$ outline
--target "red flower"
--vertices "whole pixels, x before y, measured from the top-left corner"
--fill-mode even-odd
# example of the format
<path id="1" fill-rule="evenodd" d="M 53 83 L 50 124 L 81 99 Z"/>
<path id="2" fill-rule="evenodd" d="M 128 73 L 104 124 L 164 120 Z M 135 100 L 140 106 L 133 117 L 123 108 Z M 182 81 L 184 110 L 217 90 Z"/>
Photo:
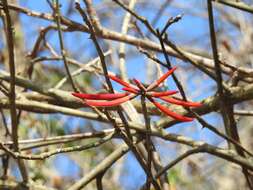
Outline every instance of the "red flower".
<path id="1" fill-rule="evenodd" d="M 177 120 L 185 122 L 192 121 L 193 118 L 180 115 L 170 110 L 166 107 L 155 101 L 155 97 L 159 99 L 172 104 L 180 105 L 186 107 L 198 107 L 202 105 L 202 103 L 185 101 L 177 99 L 178 98 L 168 97 L 168 96 L 176 94 L 178 91 L 173 90 L 169 91 L 160 92 L 152 91 L 157 87 L 170 75 L 175 71 L 176 67 L 174 67 L 167 72 L 161 77 L 146 88 L 142 84 L 138 79 L 132 79 L 136 85 L 130 84 L 124 81 L 113 75 L 108 75 L 110 79 L 111 79 L 125 87 L 121 89 L 126 93 L 116 93 L 114 94 L 110 93 L 96 94 L 92 94 L 72 93 L 73 96 L 83 99 L 84 103 L 90 106 L 103 107 L 110 107 L 117 106 L 125 102 L 134 98 L 139 95 L 145 96 L 148 99 L 160 110 L 167 115 Z"/>

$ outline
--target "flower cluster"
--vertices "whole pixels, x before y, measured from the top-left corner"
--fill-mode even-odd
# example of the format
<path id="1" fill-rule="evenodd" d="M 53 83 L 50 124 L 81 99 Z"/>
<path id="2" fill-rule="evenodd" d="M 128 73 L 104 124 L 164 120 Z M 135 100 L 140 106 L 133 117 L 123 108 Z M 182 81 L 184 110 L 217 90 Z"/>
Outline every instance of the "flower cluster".
<path id="1" fill-rule="evenodd" d="M 139 95 L 144 96 L 151 102 L 160 110 L 167 115 L 179 121 L 187 122 L 193 120 L 193 118 L 180 115 L 172 111 L 155 100 L 155 99 L 159 99 L 169 103 L 179 105 L 185 107 L 198 107 L 202 105 L 201 103 L 195 102 L 184 101 L 171 96 L 177 93 L 179 91 L 174 90 L 159 92 L 153 90 L 160 85 L 163 81 L 175 71 L 176 67 L 174 67 L 167 72 L 161 77 L 147 87 L 143 86 L 141 82 L 137 79 L 133 79 L 135 85 L 126 82 L 113 75 L 109 74 L 108 77 L 112 80 L 124 86 L 122 89 L 125 93 L 114 93 L 92 94 L 76 93 L 72 93 L 72 95 L 79 98 L 83 100 L 86 105 L 98 107 L 112 107 L 117 106 L 121 104 L 138 96 Z"/>

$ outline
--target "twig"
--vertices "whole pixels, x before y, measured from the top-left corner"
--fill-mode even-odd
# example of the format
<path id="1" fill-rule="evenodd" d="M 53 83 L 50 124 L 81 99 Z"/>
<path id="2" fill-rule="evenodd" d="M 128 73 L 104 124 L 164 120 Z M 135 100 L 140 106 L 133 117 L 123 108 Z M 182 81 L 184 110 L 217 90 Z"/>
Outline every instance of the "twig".
<path id="1" fill-rule="evenodd" d="M 159 31 L 158 29 L 157 31 L 157 36 L 160 42 L 163 52 L 163 54 L 165 58 L 166 62 L 168 66 L 167 68 L 171 69 L 172 67 L 171 62 L 170 62 L 168 54 L 166 52 L 163 39 L 162 36 L 162 35 Z M 174 73 L 172 73 L 173 80 L 175 81 L 176 85 L 179 90 L 182 97 L 184 101 L 187 101 L 187 97 L 186 96 L 182 85 Z M 167 37 L 165 34 L 166 38 L 167 40 Z"/>
<path id="2" fill-rule="evenodd" d="M 85 145 L 79 145 L 71 147 L 63 148 L 59 148 L 52 151 L 42 153 L 38 155 L 27 155 L 15 152 L 13 152 L 8 148 L 1 143 L 0 144 L 0 148 L 4 150 L 6 153 L 15 158 L 18 159 L 18 158 L 30 160 L 43 160 L 57 154 L 64 153 L 80 151 L 86 150 L 92 148 L 97 147 L 103 144 L 108 141 L 113 137 L 114 133 L 111 133 L 105 137 L 93 143 L 92 143 Z"/>
<path id="3" fill-rule="evenodd" d="M 61 53 L 63 60 L 64 64 L 68 77 L 69 80 L 71 84 L 74 91 L 76 92 L 78 91 L 77 88 L 76 88 L 73 80 L 69 69 L 68 66 L 68 62 L 66 56 L 66 51 L 64 47 L 63 39 L 62 35 L 61 22 L 60 11 L 59 4 L 58 0 L 54 0 L 55 2 L 55 20 L 57 24 L 59 41 L 60 43 Z"/>
<path id="4" fill-rule="evenodd" d="M 222 78 L 221 69 L 218 52 L 216 41 L 216 37 L 215 33 L 213 17 L 212 6 L 211 0 L 207 0 L 208 4 L 209 23 L 209 24 L 211 44 L 213 53 L 214 64 L 215 66 L 215 71 L 217 79 L 216 79 L 218 90 L 219 95 L 222 97 L 224 96 L 224 90 L 222 86 Z"/>
<path id="5" fill-rule="evenodd" d="M 10 88 L 9 92 L 10 110 L 11 117 L 12 135 L 12 139 L 14 143 L 13 145 L 14 149 L 15 152 L 19 152 L 18 141 L 18 122 L 17 117 L 16 106 L 15 97 L 16 99 L 15 92 L 15 87 L 16 83 L 15 74 L 15 63 L 14 44 L 13 31 L 11 18 L 8 7 L 8 3 L 7 0 L 2 0 L 3 5 L 3 9 L 6 17 L 6 35 L 8 47 L 9 62 L 10 76 Z M 28 183 L 28 174 L 25 165 L 23 161 L 19 159 L 17 159 L 17 161 L 24 183 Z"/>
<path id="6" fill-rule="evenodd" d="M 181 20 L 183 15 L 181 14 L 179 15 L 175 16 L 177 17 L 172 17 L 169 19 L 164 27 L 161 32 L 161 36 L 163 36 L 164 32 L 165 33 L 169 26 L 173 25 L 172 24 Z"/>
<path id="7" fill-rule="evenodd" d="M 166 68 L 169 68 L 167 64 L 164 63 L 160 60 L 154 56 L 149 53 L 150 52 L 143 50 L 145 49 L 139 48 L 139 51 L 145 55 L 150 59 L 159 64 Z"/>
<path id="8" fill-rule="evenodd" d="M 78 190 L 84 187 L 98 175 L 109 168 L 119 159 L 125 154 L 129 151 L 129 147 L 125 144 L 123 144 L 115 150 L 109 155 L 104 159 L 94 168 L 87 174 L 75 183 L 70 187 L 69 186 L 68 190 Z"/>
<path id="9" fill-rule="evenodd" d="M 56 189 L 45 185 L 41 185 L 37 183 L 31 182 L 27 183 L 24 187 L 24 183 L 22 182 L 15 181 L 13 180 L 9 180 L 7 181 L 3 179 L 0 179 L 0 185 L 1 189 L 15 190 L 19 189 L 20 190 L 28 190 L 26 189 L 35 190 L 58 190 Z"/>
<path id="10" fill-rule="evenodd" d="M 149 134 L 151 130 L 150 123 L 150 119 L 148 115 L 147 110 L 145 99 L 145 96 L 141 96 L 141 101 L 143 112 L 145 123 L 146 128 L 147 128 L 146 139 L 146 148 L 148 153 L 147 162 L 147 168 L 149 171 L 147 172 L 151 173 L 148 175 L 147 173 L 146 184 L 146 189 L 149 190 L 150 188 L 150 181 L 151 181 L 149 177 L 152 173 L 152 169 L 153 153 L 153 146 L 154 146 L 151 139 Z"/>
<path id="11" fill-rule="evenodd" d="M 98 17 L 95 10 L 92 5 L 92 0 L 83 0 L 87 8 L 87 12 L 90 18 L 90 20 L 94 29 L 95 33 L 100 33 L 102 31 L 102 27 L 101 25 Z"/>
<path id="12" fill-rule="evenodd" d="M 247 110 L 234 110 L 234 114 L 236 115 L 245 116 L 253 116 L 253 111 Z"/>
<path id="13" fill-rule="evenodd" d="M 93 41 L 98 54 L 101 62 L 101 64 L 104 74 L 105 79 L 107 84 L 109 88 L 111 93 L 114 91 L 110 80 L 108 76 L 108 73 L 105 61 L 105 58 L 103 52 L 98 43 L 96 37 L 95 32 L 91 23 L 84 10 L 83 11 L 79 4 L 77 1 L 75 4 L 77 9 L 82 17 L 85 23 L 87 24 L 90 31 L 91 38 Z"/>
<path id="14" fill-rule="evenodd" d="M 239 2 L 228 0 L 211 0 L 215 2 L 224 4 L 238 9 L 251 13 L 253 13 L 253 7 L 248 5 L 245 3 L 241 1 Z"/>
<path id="15" fill-rule="evenodd" d="M 234 151 L 225 149 L 222 149 L 209 144 L 202 141 L 195 141 L 187 137 L 180 135 L 169 133 L 164 132 L 163 134 L 161 133 L 152 133 L 153 136 L 156 136 L 162 138 L 162 139 L 187 145 L 193 147 L 201 147 L 203 148 L 203 152 L 209 153 L 223 159 L 231 162 L 236 163 L 253 171 L 253 166 L 251 162 L 247 159 L 241 156 L 237 155 Z"/>
<path id="16" fill-rule="evenodd" d="M 97 190 L 103 190 L 103 185 L 102 181 L 104 174 L 104 172 L 100 173 L 98 176 L 97 174 L 96 180 Z"/>
<path id="17" fill-rule="evenodd" d="M 119 45 L 119 68 L 120 74 L 122 78 L 124 81 L 129 82 L 128 80 L 126 68 L 125 59 L 126 54 L 125 53 L 125 43 L 121 42 Z M 122 25 L 121 32 L 123 35 L 127 34 L 128 28 L 129 28 L 129 24 L 131 19 L 131 14 L 127 12 L 124 17 Z M 129 4 L 129 9 L 133 9 L 135 5 L 136 1 L 137 0 L 131 0 Z"/>
<path id="18" fill-rule="evenodd" d="M 77 70 L 71 73 L 71 76 L 75 76 L 78 75 L 84 71 L 92 70 L 90 69 L 89 68 L 100 60 L 99 58 L 95 58 L 94 60 L 90 61 L 83 66 Z M 65 77 L 59 81 L 55 86 L 55 89 L 58 89 L 66 82 L 67 78 Z M 107 56 L 111 54 L 111 51 L 110 50 L 106 52 L 105 51 L 104 56 Z"/>
<path id="19" fill-rule="evenodd" d="M 38 143 L 45 142 L 51 142 L 58 143 L 63 141 L 66 142 L 78 140 L 84 139 L 95 138 L 101 138 L 106 136 L 110 134 L 108 133 L 113 133 L 114 131 L 114 129 L 106 129 L 102 131 L 89 132 L 83 133 L 74 134 L 64 135 L 63 135 L 52 137 L 48 137 L 32 139 L 23 140 L 19 140 L 19 144 L 21 145 Z M 8 141 L 6 142 L 2 142 L 2 144 L 6 146 L 7 145 L 12 145 L 13 143 L 12 141 Z"/>
<path id="20" fill-rule="evenodd" d="M 7 123 L 6 118 L 2 109 L 0 109 L 1 116 L 4 128 L 5 128 L 5 136 L 11 136 L 11 134 L 8 128 L 8 127 Z"/>
<path id="21" fill-rule="evenodd" d="M 232 138 L 224 134 L 217 129 L 215 127 L 208 123 L 197 114 L 194 112 L 192 112 L 194 115 L 198 120 L 203 127 L 203 128 L 205 127 L 219 136 L 234 144 L 236 146 L 244 151 L 249 155 L 253 157 L 253 153 L 252 153 L 246 149 L 238 142 Z"/>
<path id="22" fill-rule="evenodd" d="M 125 5 L 119 0 L 111 0 L 116 3 L 121 7 L 131 14 L 132 15 L 138 20 L 139 20 L 145 25 L 146 25 L 150 32 L 155 35 L 156 32 L 155 31 L 148 21 L 147 20 L 147 19 L 141 16 L 140 16 L 137 14 L 135 12 Z"/>
<path id="23" fill-rule="evenodd" d="M 160 8 L 156 14 L 156 15 L 151 22 L 151 26 L 154 26 L 155 27 L 159 20 L 160 19 L 161 19 L 163 14 L 168 7 L 169 5 L 172 1 L 173 0 L 167 0 L 162 3 L 164 4 L 161 4 Z M 148 34 L 147 37 L 149 37 Z"/>
<path id="24" fill-rule="evenodd" d="M 178 163 L 183 160 L 187 157 L 193 154 L 200 153 L 204 150 L 204 148 L 200 146 L 201 147 L 198 147 L 191 149 L 187 151 L 181 155 L 179 156 L 174 160 L 168 164 L 161 170 L 156 174 L 156 178 L 160 177 L 161 175 L 174 166 Z"/>

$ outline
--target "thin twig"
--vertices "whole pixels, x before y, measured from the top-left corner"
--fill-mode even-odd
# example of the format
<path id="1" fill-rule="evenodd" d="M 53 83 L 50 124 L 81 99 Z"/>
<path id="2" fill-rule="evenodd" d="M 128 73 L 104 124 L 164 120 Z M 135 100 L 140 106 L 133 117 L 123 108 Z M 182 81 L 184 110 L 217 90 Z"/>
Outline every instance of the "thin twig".
<path id="1" fill-rule="evenodd" d="M 125 144 L 123 144 L 120 146 L 104 159 L 95 167 L 87 174 L 75 183 L 70 187 L 69 186 L 68 190 L 78 190 L 84 187 L 98 175 L 109 168 L 119 159 L 130 150 L 128 146 Z"/>
<path id="2" fill-rule="evenodd" d="M 125 57 L 126 56 L 125 49 L 126 44 L 122 42 L 119 45 L 119 68 L 120 74 L 123 80 L 127 82 L 129 82 L 128 80 L 126 68 Z M 131 19 L 131 14 L 128 12 L 127 12 L 124 17 L 122 25 L 121 32 L 123 35 L 127 34 Z M 129 3 L 129 9 L 133 9 L 135 5 L 136 1 L 137 0 L 131 0 Z"/>
<path id="3" fill-rule="evenodd" d="M 18 159 L 18 158 L 30 160 L 43 160 L 57 154 L 64 153 L 80 151 L 86 150 L 92 148 L 97 147 L 105 143 L 111 139 L 113 137 L 114 133 L 111 133 L 105 137 L 93 143 L 92 143 L 85 145 L 79 145 L 71 147 L 63 148 L 59 148 L 52 151 L 46 152 L 44 152 L 38 155 L 27 155 L 15 152 L 13 152 L 7 147 L 1 143 L 0 144 L 0 148 L 2 149 L 8 154 L 13 157 Z"/>
<path id="4" fill-rule="evenodd" d="M 60 11 L 59 4 L 58 0 L 54 0 L 55 2 L 55 20 L 57 24 L 59 41 L 60 43 L 61 53 L 63 60 L 64 64 L 68 77 L 69 80 L 71 84 L 74 91 L 76 92 L 78 91 L 77 88 L 76 88 L 73 80 L 68 66 L 68 62 L 66 56 L 66 51 L 64 47 L 63 39 L 62 35 L 61 22 Z"/>
<path id="5" fill-rule="evenodd" d="M 183 15 L 181 14 L 179 15 L 175 16 L 177 17 L 172 17 L 169 19 L 164 27 L 161 32 L 161 36 L 163 36 L 164 32 L 165 33 L 169 26 L 173 25 L 172 24 L 177 22 L 181 20 Z"/>
<path id="6" fill-rule="evenodd" d="M 187 157 L 193 154 L 200 153 L 204 150 L 203 147 L 199 146 L 201 147 L 198 147 L 191 149 L 187 151 L 181 155 L 179 156 L 174 160 L 168 164 L 156 174 L 156 178 L 160 177 L 161 175 L 174 166 L 178 163 L 183 160 Z"/>
<path id="7" fill-rule="evenodd" d="M 203 127 L 204 129 L 205 127 L 219 136 L 234 144 L 236 146 L 244 151 L 249 155 L 253 157 L 253 153 L 252 153 L 245 148 L 238 142 L 232 138 L 224 134 L 217 129 L 215 127 L 208 123 L 197 114 L 198 113 L 192 112 L 197 119 Z"/>
<path id="8" fill-rule="evenodd" d="M 125 5 L 119 0 L 111 0 L 116 3 L 121 7 L 131 14 L 132 15 L 138 20 L 139 20 L 144 24 L 145 24 L 151 33 L 155 35 L 156 32 L 155 31 L 151 25 L 146 18 L 145 18 L 141 16 L 140 16 L 128 7 Z"/>
<path id="9" fill-rule="evenodd" d="M 211 0 L 215 2 L 224 4 L 235 8 L 238 9 L 251 13 L 253 13 L 253 7 L 241 1 L 236 2 L 238 1 L 224 0 Z"/>
<path id="10" fill-rule="evenodd" d="M 12 135 L 12 139 L 14 143 L 13 145 L 14 149 L 15 152 L 19 152 L 18 139 L 18 124 L 16 108 L 16 104 L 15 99 L 16 99 L 15 90 L 16 81 L 15 76 L 15 65 L 14 42 L 13 31 L 11 17 L 9 11 L 8 4 L 7 0 L 2 0 L 3 5 L 3 9 L 6 17 L 6 35 L 8 47 L 9 62 L 10 76 L 10 88 L 9 92 L 10 110 L 11 117 Z M 24 183 L 28 183 L 28 174 L 25 165 L 23 161 L 17 158 L 17 162 L 23 179 Z"/>
<path id="11" fill-rule="evenodd" d="M 253 116 L 253 111 L 247 110 L 234 110 L 234 114 L 236 115 L 245 116 Z"/>
<path id="12" fill-rule="evenodd" d="M 49 142 L 58 143 L 63 141 L 64 142 L 76 141 L 77 140 L 95 138 L 101 138 L 106 136 L 110 133 L 114 133 L 114 129 L 106 129 L 102 131 L 89 132 L 74 134 L 65 135 L 61 135 L 53 137 L 47 137 L 32 139 L 23 140 L 19 140 L 19 144 L 22 145 L 32 144 L 45 142 Z M 12 145 L 13 143 L 13 141 L 9 141 L 5 142 L 2 142 L 3 145 Z"/>
<path id="13" fill-rule="evenodd" d="M 152 174 L 152 169 L 153 153 L 153 146 L 154 146 L 151 139 L 149 134 L 151 130 L 150 123 L 150 117 L 148 116 L 146 104 L 145 100 L 145 96 L 141 96 L 141 101 L 143 112 L 145 124 L 148 133 L 146 135 L 146 148 L 148 153 L 147 162 L 147 167 L 150 173 Z M 150 188 L 150 179 L 148 174 L 147 173 L 146 184 L 146 189 L 149 190 Z"/>

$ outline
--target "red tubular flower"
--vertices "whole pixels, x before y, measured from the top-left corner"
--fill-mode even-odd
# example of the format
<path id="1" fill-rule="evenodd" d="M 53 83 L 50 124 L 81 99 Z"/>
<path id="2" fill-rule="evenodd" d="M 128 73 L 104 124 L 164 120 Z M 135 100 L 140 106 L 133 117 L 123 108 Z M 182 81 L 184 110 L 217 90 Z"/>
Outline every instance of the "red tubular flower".
<path id="1" fill-rule="evenodd" d="M 120 98 L 112 100 L 113 101 L 103 101 L 89 100 L 85 100 L 85 103 L 90 106 L 101 107 L 112 107 L 120 105 L 120 104 L 132 99 L 133 98 L 137 95 L 130 94 L 130 95 Z"/>
<path id="2" fill-rule="evenodd" d="M 112 94 L 112 93 L 96 94 L 88 94 L 76 93 L 72 93 L 73 96 L 83 99 L 98 100 L 111 100 L 124 97 L 128 95 L 130 93 L 118 93 Z"/>
<path id="3" fill-rule="evenodd" d="M 149 95 L 153 97 L 161 97 L 166 96 L 173 95 L 179 92 L 175 90 L 171 90 L 173 91 L 158 92 L 148 92 L 147 95 Z"/>
<path id="4" fill-rule="evenodd" d="M 186 107 L 198 107 L 203 104 L 196 102 L 192 102 L 180 100 L 172 97 L 168 97 L 168 96 L 176 94 L 178 91 L 175 90 L 160 92 L 153 91 L 153 89 L 157 87 L 169 76 L 177 69 L 174 67 L 167 72 L 161 77 L 146 88 L 143 85 L 139 80 L 133 79 L 136 85 L 136 86 L 128 83 L 124 81 L 113 75 L 109 74 L 108 77 L 112 80 L 125 87 L 121 89 L 127 92 L 123 93 L 119 93 L 111 94 L 113 93 L 96 94 L 92 94 L 72 93 L 73 96 L 83 99 L 85 104 L 90 106 L 103 107 L 110 107 L 117 106 L 125 102 L 134 98 L 139 95 L 145 96 L 147 98 L 161 111 L 167 115 L 175 119 L 176 120 L 184 122 L 188 122 L 193 120 L 193 118 L 188 117 L 180 115 L 170 110 L 166 107 L 154 100 L 157 98 L 169 103 L 170 103 Z"/>
<path id="5" fill-rule="evenodd" d="M 108 73 L 108 77 L 118 83 L 128 88 L 138 89 L 136 87 L 128 83 L 113 75 L 109 74 Z"/>
<path id="6" fill-rule="evenodd" d="M 142 85 L 140 81 L 136 79 L 133 79 L 133 80 L 140 90 L 141 90 L 146 92 L 146 88 Z"/>
<path id="7" fill-rule="evenodd" d="M 122 88 L 122 90 L 136 94 L 140 93 L 139 92 L 138 90 L 131 88 L 126 87 Z"/>
<path id="8" fill-rule="evenodd" d="M 169 103 L 175 104 L 177 105 L 181 105 L 187 107 L 198 107 L 202 105 L 201 103 L 195 102 L 190 102 L 186 101 L 188 102 L 185 101 L 173 98 L 165 97 L 158 97 L 161 99 Z"/>
<path id="9" fill-rule="evenodd" d="M 154 100 L 154 99 L 150 97 L 149 100 L 158 108 L 164 113 L 169 116 L 177 120 L 185 122 L 193 121 L 193 118 L 183 116 L 178 114 L 174 112 L 173 112 L 167 108 L 163 106 L 159 103 Z"/>
<path id="10" fill-rule="evenodd" d="M 154 82 L 150 85 L 149 86 L 147 89 L 149 91 L 157 87 L 170 75 L 176 70 L 176 67 L 173 67 L 172 69 L 168 71 L 163 75 L 158 80 Z"/>

